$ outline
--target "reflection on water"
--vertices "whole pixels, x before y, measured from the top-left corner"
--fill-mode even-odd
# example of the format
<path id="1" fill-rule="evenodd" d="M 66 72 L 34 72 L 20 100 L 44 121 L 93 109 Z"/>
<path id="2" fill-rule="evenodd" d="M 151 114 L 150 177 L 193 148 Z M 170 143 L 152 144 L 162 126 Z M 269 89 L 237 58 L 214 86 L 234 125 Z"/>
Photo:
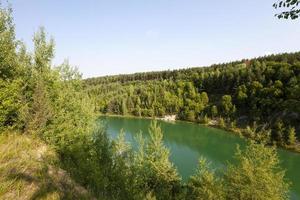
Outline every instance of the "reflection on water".
<path id="1" fill-rule="evenodd" d="M 227 161 L 233 162 L 233 157 L 237 144 L 242 148 L 245 146 L 245 141 L 237 136 L 229 133 L 225 131 L 196 124 L 184 122 L 168 123 L 169 122 L 159 121 L 164 134 L 164 143 L 170 150 L 171 154 L 170 158 L 178 170 L 183 179 L 186 180 L 194 171 L 197 165 L 198 159 L 202 156 L 211 162 L 213 167 L 217 168 L 222 167 L 226 164 Z M 126 140 L 131 143 L 133 149 L 137 149 L 137 144 L 135 138 L 140 131 L 142 131 L 143 136 L 147 138 L 148 136 L 148 130 L 151 120 L 147 119 L 128 118 L 116 117 L 100 117 L 107 123 L 108 133 L 111 138 L 116 138 L 121 128 L 123 128 L 126 134 Z M 282 167 L 286 169 L 287 178 L 293 183 L 292 187 L 293 199 L 300 198 L 300 172 L 298 172 L 300 167 L 300 154 L 293 153 L 283 150 L 279 150 L 279 154 Z"/>

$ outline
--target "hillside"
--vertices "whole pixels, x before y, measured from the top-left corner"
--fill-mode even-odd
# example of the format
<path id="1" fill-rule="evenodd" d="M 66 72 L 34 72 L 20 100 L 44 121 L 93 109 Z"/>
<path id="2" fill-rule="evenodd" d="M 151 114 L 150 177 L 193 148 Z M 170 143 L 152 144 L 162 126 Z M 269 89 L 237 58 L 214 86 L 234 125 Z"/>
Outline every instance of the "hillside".
<path id="1" fill-rule="evenodd" d="M 50 199 L 54 200 L 59 199 L 93 199 L 89 192 L 71 179 L 67 172 L 63 170 L 59 167 L 59 160 L 57 155 L 53 149 L 40 140 L 31 136 L 12 133 L 7 134 L 0 134 L 0 199 L 10 200 L 15 199 L 20 199 L 24 200 L 28 199 Z"/>
<path id="2" fill-rule="evenodd" d="M 300 129 L 300 53 L 287 53 L 251 59 L 246 59 L 229 63 L 213 65 L 209 67 L 200 67 L 168 71 L 139 73 L 85 79 L 85 88 L 93 99 L 97 112 L 112 114 L 144 116 L 150 117 L 176 114 L 178 119 L 206 123 L 212 120 L 219 122 L 219 126 L 223 126 L 233 129 L 237 127 L 243 129 L 250 127 L 254 133 L 244 133 L 249 136 L 261 139 L 263 138 L 282 146 L 290 146 L 296 144 L 295 135 Z M 268 133 L 271 129 L 270 138 Z"/>

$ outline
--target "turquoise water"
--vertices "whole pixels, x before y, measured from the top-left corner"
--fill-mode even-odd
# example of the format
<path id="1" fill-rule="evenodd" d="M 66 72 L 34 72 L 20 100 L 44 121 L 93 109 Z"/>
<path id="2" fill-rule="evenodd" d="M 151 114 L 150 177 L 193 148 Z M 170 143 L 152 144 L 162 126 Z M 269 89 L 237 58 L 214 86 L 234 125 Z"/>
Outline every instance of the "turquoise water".
<path id="1" fill-rule="evenodd" d="M 171 122 L 158 121 L 164 133 L 164 144 L 169 148 L 171 153 L 170 160 L 174 163 L 183 179 L 185 180 L 194 173 L 199 158 L 203 156 L 212 163 L 212 167 L 218 168 L 224 166 L 227 161 L 233 161 L 233 156 L 237 145 L 240 145 L 242 149 L 246 144 L 244 140 L 237 136 L 226 131 L 200 125 L 195 123 L 179 122 L 169 123 Z M 148 136 L 148 130 L 151 120 L 149 119 L 130 118 L 118 117 L 100 117 L 106 122 L 109 136 L 112 138 L 116 138 L 122 128 L 126 134 L 126 139 L 136 150 L 137 144 L 135 138 L 140 131 L 142 131 L 143 136 L 147 138 Z M 293 184 L 291 188 L 292 199 L 300 199 L 300 154 L 287 151 L 280 149 L 278 151 L 281 162 L 281 166 L 286 170 L 286 176 Z"/>

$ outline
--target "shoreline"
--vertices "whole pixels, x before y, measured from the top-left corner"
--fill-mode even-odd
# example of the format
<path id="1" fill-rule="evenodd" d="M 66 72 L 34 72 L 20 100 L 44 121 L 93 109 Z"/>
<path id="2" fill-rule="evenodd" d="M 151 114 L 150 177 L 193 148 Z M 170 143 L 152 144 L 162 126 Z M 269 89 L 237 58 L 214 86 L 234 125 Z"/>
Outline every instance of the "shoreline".
<path id="1" fill-rule="evenodd" d="M 247 137 L 241 133 L 243 129 L 239 128 L 235 128 L 235 130 L 228 128 L 224 127 L 224 128 L 214 123 L 209 123 L 205 124 L 196 122 L 181 120 L 176 119 L 174 120 L 165 120 L 164 118 L 158 117 L 150 117 L 129 115 L 110 114 L 105 114 L 99 113 L 98 112 L 97 117 L 105 116 L 103 117 L 116 117 L 125 118 L 142 119 L 161 120 L 169 123 L 173 123 L 180 122 L 196 124 L 204 126 L 211 128 L 214 128 L 228 132 L 231 134 L 233 134 L 241 138 L 253 140 L 251 138 Z M 300 154 L 300 148 L 287 147 L 279 146 L 276 145 L 276 149 L 280 149 L 295 153 Z M 300 144 L 296 145 L 299 147 Z"/>

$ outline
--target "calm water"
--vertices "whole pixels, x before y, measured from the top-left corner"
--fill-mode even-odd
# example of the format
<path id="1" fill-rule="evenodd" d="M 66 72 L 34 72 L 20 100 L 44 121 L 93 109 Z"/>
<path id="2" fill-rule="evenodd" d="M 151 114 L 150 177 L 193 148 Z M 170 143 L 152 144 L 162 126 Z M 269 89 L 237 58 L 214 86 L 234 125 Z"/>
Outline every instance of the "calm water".
<path id="1" fill-rule="evenodd" d="M 168 123 L 170 122 L 158 121 L 164 133 L 164 142 L 171 152 L 170 160 L 174 163 L 183 179 L 185 180 L 194 173 L 199 157 L 203 156 L 212 163 L 212 166 L 218 168 L 224 166 L 227 161 L 233 161 L 233 156 L 238 143 L 241 147 L 245 146 L 245 141 L 239 137 L 222 130 L 203 126 L 196 124 L 184 122 Z M 138 148 L 135 139 L 136 136 L 141 130 L 144 137 L 148 137 L 148 130 L 151 120 L 147 119 L 128 118 L 116 117 L 100 117 L 107 123 L 108 133 L 111 138 L 116 138 L 121 128 L 123 128 L 126 134 L 126 140 L 131 143 L 134 149 Z M 286 171 L 287 178 L 292 182 L 292 199 L 300 199 L 300 154 L 293 153 L 283 150 L 279 150 L 279 154 L 282 166 Z"/>

